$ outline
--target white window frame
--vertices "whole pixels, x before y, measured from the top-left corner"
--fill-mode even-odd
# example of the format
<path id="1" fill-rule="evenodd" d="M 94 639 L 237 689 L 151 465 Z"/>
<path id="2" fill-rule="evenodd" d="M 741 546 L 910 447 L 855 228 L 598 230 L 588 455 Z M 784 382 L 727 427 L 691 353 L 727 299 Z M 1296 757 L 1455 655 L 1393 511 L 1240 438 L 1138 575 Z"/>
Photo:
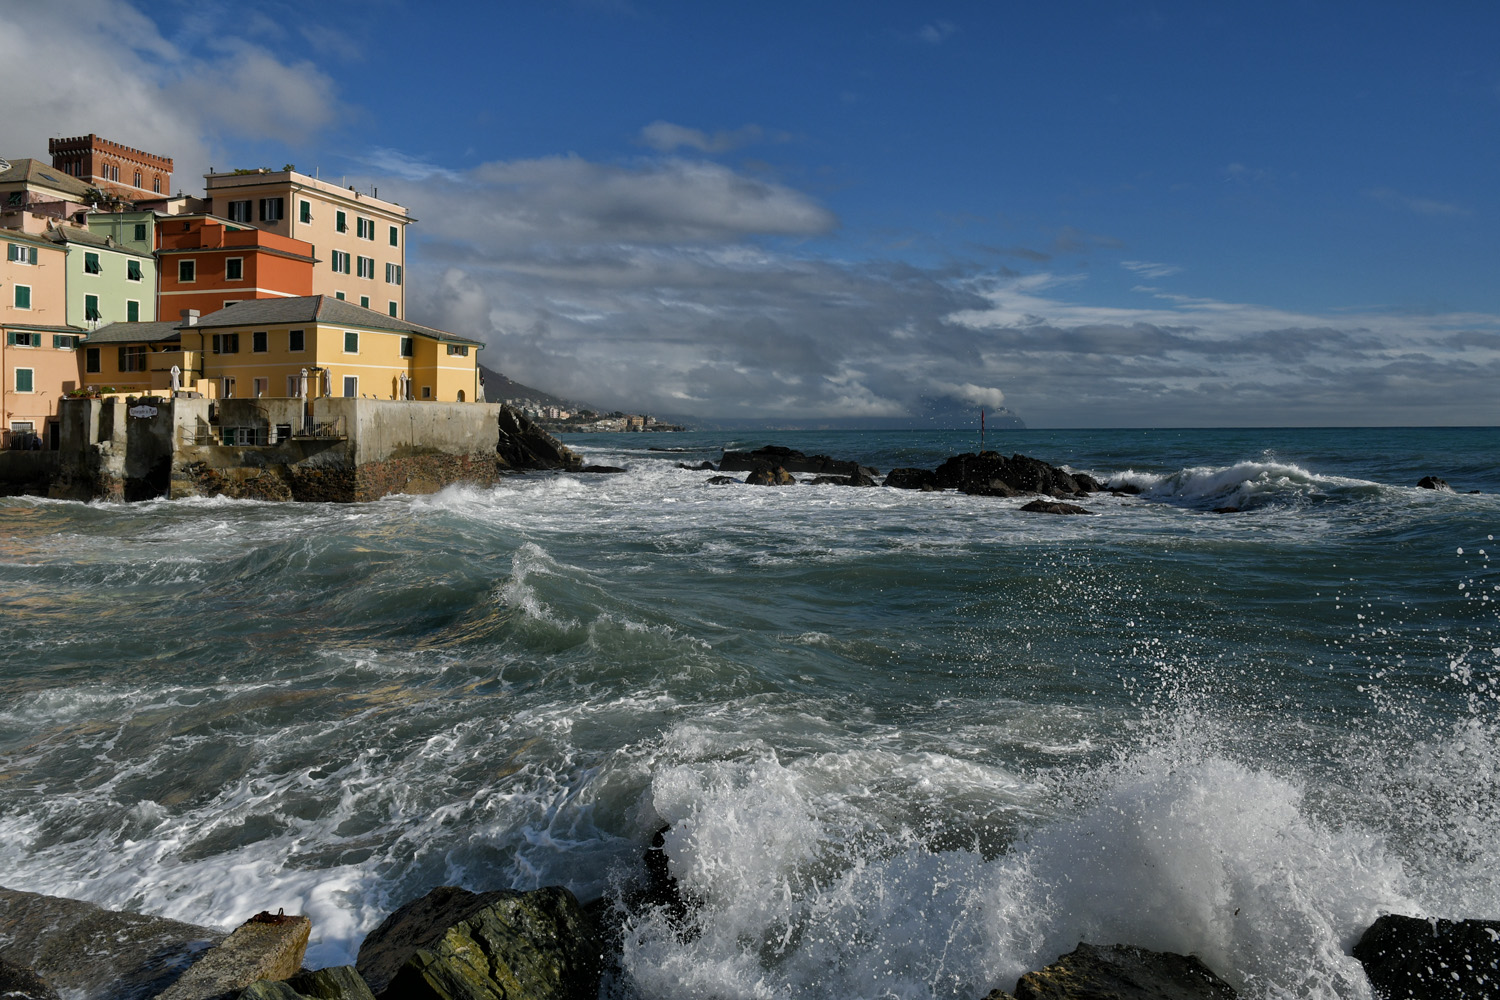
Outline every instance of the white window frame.
<path id="1" fill-rule="evenodd" d="M 196 258 L 178 259 L 178 283 L 196 283 Z M 183 277 L 183 267 L 186 266 L 191 270 L 191 277 Z"/>
<path id="2" fill-rule="evenodd" d="M 342 378 L 343 398 L 358 398 L 358 376 L 350 375 L 344 375 Z"/>
<path id="3" fill-rule="evenodd" d="M 343 353 L 347 355 L 359 355 L 359 343 L 360 335 L 358 331 L 348 331 L 344 331 Z M 349 339 L 352 335 L 354 339 L 354 351 L 349 351 Z"/>
<path id="4" fill-rule="evenodd" d="M 35 394 L 36 390 L 35 368 L 30 368 L 16 367 L 13 371 L 13 391 L 18 394 Z M 20 389 L 20 373 L 27 373 L 28 380 L 32 388 L 26 389 Z"/>
<path id="5" fill-rule="evenodd" d="M 244 281 L 244 257 L 227 257 L 225 261 L 225 281 Z M 235 277 L 230 276 L 230 268 L 231 264 L 237 264 L 239 267 L 239 275 Z"/>
<path id="6" fill-rule="evenodd" d="M 253 393 L 256 398 L 263 397 L 269 393 L 269 377 L 255 377 L 253 380 Z"/>

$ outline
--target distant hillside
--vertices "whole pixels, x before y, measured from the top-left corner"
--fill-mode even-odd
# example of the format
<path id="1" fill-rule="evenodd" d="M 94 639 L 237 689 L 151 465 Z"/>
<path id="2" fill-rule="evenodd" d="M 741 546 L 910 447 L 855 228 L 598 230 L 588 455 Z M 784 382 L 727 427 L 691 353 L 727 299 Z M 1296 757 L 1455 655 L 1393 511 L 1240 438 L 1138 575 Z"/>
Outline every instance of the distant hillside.
<path id="1" fill-rule="evenodd" d="M 586 405 L 547 393 L 518 382 L 501 373 L 480 364 L 479 369 L 484 386 L 486 400 L 492 402 L 501 402 L 508 399 L 523 400 L 530 400 L 542 405 L 574 410 Z"/>

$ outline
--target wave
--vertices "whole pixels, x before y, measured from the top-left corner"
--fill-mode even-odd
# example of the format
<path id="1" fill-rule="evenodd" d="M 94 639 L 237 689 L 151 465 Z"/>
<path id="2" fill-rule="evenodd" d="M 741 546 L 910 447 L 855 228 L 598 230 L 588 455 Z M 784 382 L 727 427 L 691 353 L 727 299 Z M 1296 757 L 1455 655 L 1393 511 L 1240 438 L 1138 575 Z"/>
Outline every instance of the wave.
<path id="1" fill-rule="evenodd" d="M 1367 480 L 1317 474 L 1292 463 L 1246 460 L 1227 466 L 1193 466 L 1170 474 L 1142 472 L 1131 469 L 1104 475 L 1101 480 L 1111 488 L 1134 486 L 1148 499 L 1196 508 L 1232 507 L 1242 509 L 1370 499 L 1378 497 L 1389 488 Z"/>

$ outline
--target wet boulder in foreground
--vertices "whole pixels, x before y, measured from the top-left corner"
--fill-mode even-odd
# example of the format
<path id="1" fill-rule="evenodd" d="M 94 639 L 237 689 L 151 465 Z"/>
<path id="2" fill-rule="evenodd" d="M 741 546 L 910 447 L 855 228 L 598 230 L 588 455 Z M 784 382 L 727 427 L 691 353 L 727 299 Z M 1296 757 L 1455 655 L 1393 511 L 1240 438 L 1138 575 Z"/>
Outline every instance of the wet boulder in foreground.
<path id="1" fill-rule="evenodd" d="M 1064 515 L 1093 515 L 1092 511 L 1078 505 L 1059 501 L 1036 500 L 1026 504 L 1019 509 L 1024 512 Z"/>
<path id="2" fill-rule="evenodd" d="M 1418 488 L 1439 491 L 1450 492 L 1454 492 L 1451 486 L 1444 480 L 1440 478 L 1432 476 L 1425 476 L 1417 484 Z"/>
<path id="3" fill-rule="evenodd" d="M 1076 949 L 1045 968 L 1022 976 L 1015 986 L 1014 1000 L 1234 1000 L 1237 996 L 1234 989 L 1194 956 L 1152 951 L 1128 945 L 1098 946 L 1080 943 Z M 1010 996 L 997 989 L 985 1000 L 1001 1000 Z"/>
<path id="4" fill-rule="evenodd" d="M 0 957 L 0 996 L 9 1000 L 59 1000 L 59 994 L 32 969 L 11 963 Z"/>
<path id="5" fill-rule="evenodd" d="M 205 954 L 166 990 L 159 995 L 159 1000 L 214 1000 L 250 986 L 261 980 L 281 980 L 298 973 L 311 932 L 311 920 L 305 916 L 262 912 L 244 922 L 217 946 Z"/>
<path id="6" fill-rule="evenodd" d="M 263 980 L 247 988 L 239 994 L 238 1000 L 374 1000 L 374 995 L 352 966 L 343 966 L 310 971 L 304 970 L 284 981 Z"/>
<path id="7" fill-rule="evenodd" d="M 1427 919 L 1398 915 L 1384 915 L 1367 929 L 1351 952 L 1362 963 L 1378 997 L 1391 999 L 1412 997 L 1427 1000 L 1495 1000 L 1500 997 L 1500 921 Z"/>
<path id="8" fill-rule="evenodd" d="M 885 476 L 884 485 L 888 487 L 919 490 L 931 490 L 936 488 L 936 475 L 932 470 L 916 468 L 894 468 Z"/>
<path id="9" fill-rule="evenodd" d="M 390 1000 L 459 1000 L 501 997 L 531 1000 L 593 1000 L 598 991 L 600 946 L 596 929 L 572 893 L 561 887 L 545 887 L 529 892 L 500 890 L 478 894 L 453 886 L 438 888 L 398 909 L 368 935 L 358 951 L 357 972 L 378 996 Z"/>

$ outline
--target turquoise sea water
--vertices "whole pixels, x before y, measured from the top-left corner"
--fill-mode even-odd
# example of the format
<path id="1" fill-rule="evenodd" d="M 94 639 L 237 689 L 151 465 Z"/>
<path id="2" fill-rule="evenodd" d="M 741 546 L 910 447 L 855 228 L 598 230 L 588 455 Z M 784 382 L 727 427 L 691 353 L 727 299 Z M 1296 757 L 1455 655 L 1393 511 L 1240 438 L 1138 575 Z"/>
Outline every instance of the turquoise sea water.
<path id="1" fill-rule="evenodd" d="M 678 466 L 771 442 L 889 467 L 929 466 L 978 444 L 970 431 L 575 436 L 591 462 L 630 467 L 627 476 L 526 475 L 497 486 L 339 507 L 204 500 L 109 506 L 0 498 L 0 883 L 220 925 L 278 906 L 314 917 L 310 965 L 345 963 L 388 909 L 441 883 L 487 888 L 566 883 L 585 900 L 618 893 L 640 874 L 640 852 L 664 823 L 670 865 L 698 909 L 687 941 L 649 908 L 629 913 L 618 995 L 636 997 L 978 997 L 1089 939 L 1196 953 L 1250 996 L 1368 997 L 1349 945 L 1379 912 L 1500 918 L 1500 576 L 1493 567 L 1500 520 L 1500 431 L 1492 429 L 1004 432 L 986 443 L 1144 489 L 1140 496 L 1090 498 L 1091 518 L 1024 514 L 1018 501 L 881 489 L 713 487 Z M 1414 488 L 1429 473 L 1449 480 L 1453 494 Z"/>

